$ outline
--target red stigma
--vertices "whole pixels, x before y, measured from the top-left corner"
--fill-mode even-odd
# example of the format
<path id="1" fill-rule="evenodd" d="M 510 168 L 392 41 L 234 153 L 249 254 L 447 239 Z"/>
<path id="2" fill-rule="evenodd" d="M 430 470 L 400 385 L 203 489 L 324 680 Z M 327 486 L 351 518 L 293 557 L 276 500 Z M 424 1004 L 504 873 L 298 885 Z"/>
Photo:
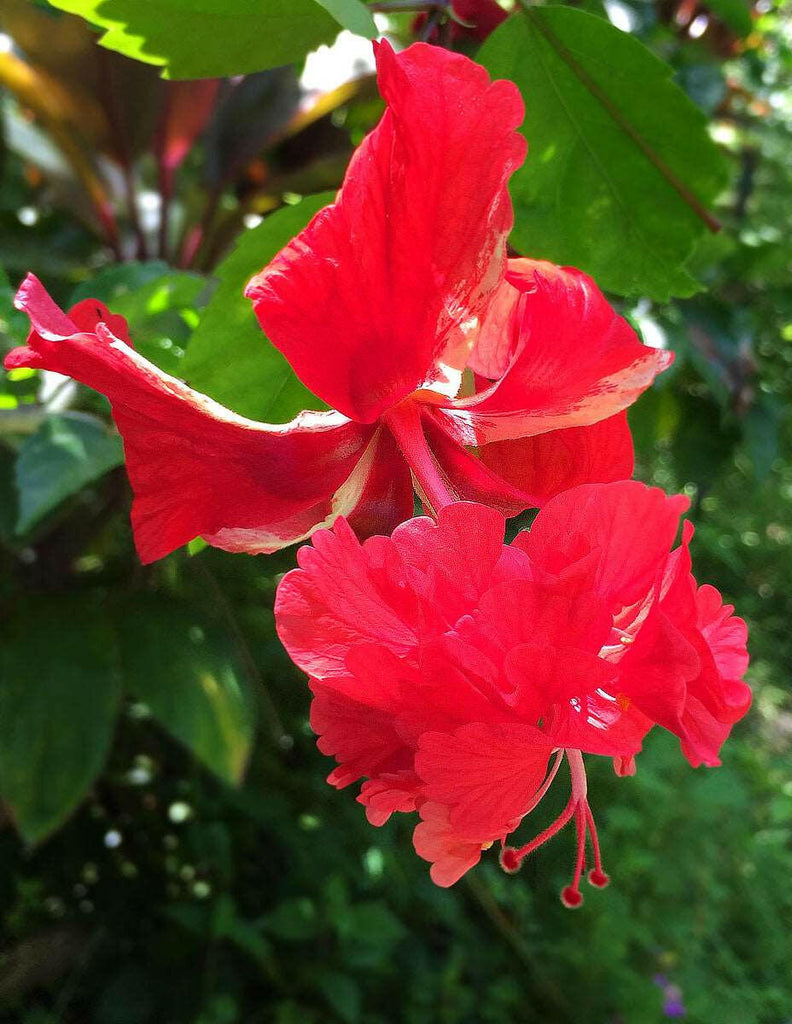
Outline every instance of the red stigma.
<path id="1" fill-rule="evenodd" d="M 507 873 L 512 874 L 517 872 L 521 865 L 521 859 L 518 855 L 518 851 L 511 847 L 505 847 L 500 851 L 499 861 L 501 868 Z"/>
<path id="2" fill-rule="evenodd" d="M 582 905 L 583 901 L 583 896 L 578 889 L 571 885 L 564 888 L 561 893 L 561 900 L 564 906 L 570 909 L 575 909 Z"/>

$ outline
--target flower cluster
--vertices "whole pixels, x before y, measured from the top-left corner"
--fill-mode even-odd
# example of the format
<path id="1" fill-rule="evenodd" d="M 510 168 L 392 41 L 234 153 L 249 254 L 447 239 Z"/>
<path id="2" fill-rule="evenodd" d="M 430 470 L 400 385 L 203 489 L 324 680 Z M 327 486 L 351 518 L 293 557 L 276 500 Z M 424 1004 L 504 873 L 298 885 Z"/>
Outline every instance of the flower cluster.
<path id="1" fill-rule="evenodd" d="M 134 495 L 132 523 L 139 554 L 149 562 L 198 536 L 228 551 L 269 552 L 312 536 L 279 588 L 275 615 L 283 644 L 312 681 L 312 721 L 321 749 L 339 762 L 329 781 L 340 787 L 365 777 L 359 798 L 372 824 L 381 825 L 395 812 L 418 812 L 414 844 L 438 884 L 451 885 L 497 841 L 503 868 L 513 872 L 532 851 L 574 821 L 578 851 L 564 903 L 577 906 L 590 841 L 593 885 L 607 884 L 587 793 L 583 754 L 612 757 L 618 774 L 632 774 L 644 735 L 656 724 L 676 734 L 691 765 L 717 764 L 720 746 L 748 706 L 746 628 L 711 586 L 698 587 L 690 572 L 690 524 L 673 547 L 686 501 L 632 481 L 633 452 L 625 410 L 671 361 L 671 353 L 645 347 L 585 273 L 505 253 L 512 217 L 507 180 L 525 158 L 522 100 L 512 82 L 495 82 L 468 58 L 420 43 L 397 55 L 384 43 L 377 45 L 378 77 L 387 112 L 355 153 L 338 196 L 246 288 L 259 322 L 303 382 L 332 408 L 277 426 L 242 419 L 135 354 L 124 321 L 91 300 L 63 314 L 36 279 L 28 276 L 16 298 L 33 325 L 26 345 L 10 353 L 5 365 L 39 367 L 67 374 L 106 394 L 123 441 Z M 543 798 L 565 759 L 570 773 L 570 800 L 556 821 L 520 847 L 505 842 Z M 531 530 L 503 545 L 505 517 L 539 507 Z M 413 519 L 415 492 L 430 515 Z"/>
<path id="2" fill-rule="evenodd" d="M 593 848 L 592 884 L 607 884 L 587 795 L 582 753 L 613 757 L 618 774 L 630 774 L 645 734 L 656 723 L 679 735 L 683 751 L 693 765 L 718 763 L 718 748 L 751 700 L 740 678 L 746 669 L 745 628 L 711 586 L 698 588 L 690 572 L 688 527 L 678 548 L 670 550 L 687 501 L 633 481 L 580 485 L 550 500 L 530 528 L 505 547 L 503 516 L 479 504 L 455 503 L 441 510 L 436 521 L 422 516 L 398 527 L 390 538 L 374 537 L 361 545 L 343 519 L 298 553 L 299 565 L 280 584 L 276 607 L 279 635 L 294 661 L 309 674 L 314 695 L 311 720 L 322 750 L 340 763 L 328 780 L 340 787 L 366 776 L 359 798 L 373 824 L 382 824 L 394 811 L 419 811 L 414 840 L 417 853 L 432 863 L 431 875 L 439 885 L 450 885 L 479 860 L 482 851 L 511 833 L 544 796 L 565 757 L 569 765 L 572 793 L 557 821 L 520 848 L 503 846 L 500 864 L 509 871 L 573 819 L 578 838 L 574 877 L 562 896 L 568 906 L 578 905 L 587 833 Z"/>

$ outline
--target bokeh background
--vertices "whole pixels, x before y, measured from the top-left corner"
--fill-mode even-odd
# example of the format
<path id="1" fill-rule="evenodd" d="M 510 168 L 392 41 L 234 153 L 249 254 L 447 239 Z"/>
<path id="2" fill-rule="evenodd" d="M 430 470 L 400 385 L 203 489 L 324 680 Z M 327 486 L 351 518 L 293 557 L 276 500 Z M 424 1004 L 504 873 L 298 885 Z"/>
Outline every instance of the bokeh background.
<path id="1" fill-rule="evenodd" d="M 516 877 L 503 876 L 491 857 L 448 892 L 434 887 L 411 846 L 409 821 L 371 828 L 351 793 L 330 789 L 308 725 L 308 689 L 275 639 L 271 607 L 277 581 L 294 563 L 293 549 L 271 557 L 234 556 L 195 544 L 152 566 L 141 568 L 132 547 L 122 449 L 102 398 L 64 379 L 18 370 L 0 382 L 0 1020 L 25 1024 L 336 1024 L 649 1024 L 682 1017 L 694 1024 L 788 1024 L 792 1019 L 792 626 L 792 235 L 790 231 L 792 26 L 784 4 L 736 0 L 590 0 L 573 6 L 639 39 L 671 67 L 718 149 L 724 170 L 713 211 L 723 228 L 701 235 L 688 269 L 704 289 L 619 290 L 620 270 L 609 276 L 614 301 L 650 344 L 672 347 L 678 359 L 631 411 L 640 478 L 691 497 L 697 577 L 716 585 L 750 623 L 754 708 L 725 747 L 722 768 L 691 770 L 670 735 L 650 735 L 635 778 L 616 779 L 607 763 L 592 765 L 590 789 L 613 885 L 570 913 L 557 900 L 571 853 L 568 835 L 541 849 Z M 99 46 L 87 22 L 31 0 L 0 3 L 0 351 L 23 341 L 27 323 L 11 306 L 15 286 L 32 269 L 65 307 L 91 294 L 128 318 L 136 345 L 148 358 L 247 415 L 279 421 L 311 400 L 256 329 L 240 287 L 326 201 L 301 198 L 337 188 L 353 148 L 380 115 L 369 42 L 344 32 L 337 45 L 283 67 L 221 79 L 163 82 L 156 68 Z M 483 35 L 450 22 L 441 6 L 416 21 L 414 12 L 379 14 L 377 25 L 403 44 L 422 35 L 475 53 Z M 557 234 L 530 250 L 532 196 L 525 192 L 514 244 L 528 254 L 574 263 Z M 484 59 L 497 66 L 511 42 L 506 25 L 485 42 Z M 530 144 L 542 152 L 543 113 L 527 95 Z M 663 219 L 663 199 L 648 189 L 625 200 Z M 633 102 L 654 103 L 650 82 Z M 570 198 L 570 217 L 586 198 Z"/>

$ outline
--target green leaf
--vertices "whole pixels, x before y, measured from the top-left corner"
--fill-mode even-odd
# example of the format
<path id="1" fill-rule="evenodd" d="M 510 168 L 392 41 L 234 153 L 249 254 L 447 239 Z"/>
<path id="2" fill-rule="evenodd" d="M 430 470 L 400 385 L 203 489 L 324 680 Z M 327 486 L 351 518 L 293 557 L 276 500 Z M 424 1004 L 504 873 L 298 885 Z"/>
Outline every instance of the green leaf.
<path id="1" fill-rule="evenodd" d="M 63 501 L 123 462 L 123 445 L 118 435 L 110 433 L 100 421 L 77 414 L 58 414 L 49 416 L 34 434 L 27 438 L 19 448 L 16 469 L 16 482 L 19 495 L 19 510 L 16 528 L 17 535 L 25 534 Z"/>
<path id="2" fill-rule="evenodd" d="M 23 344 L 29 328 L 29 323 L 26 316 L 14 308 L 13 301 L 15 290 L 12 286 L 3 268 L 0 266 L 0 355 L 15 345 Z"/>
<path id="3" fill-rule="evenodd" d="M 355 1024 L 360 1019 L 361 1007 L 361 994 L 359 986 L 353 977 L 334 970 L 321 970 L 313 976 L 313 982 L 316 987 L 325 997 L 330 1007 L 340 1020 L 348 1024 Z"/>
<path id="4" fill-rule="evenodd" d="M 123 606 L 119 622 L 119 637 L 124 685 L 134 697 L 147 705 L 155 719 L 212 771 L 225 781 L 236 784 L 241 781 L 251 749 L 255 723 L 255 706 L 238 657 L 223 633 L 210 627 L 189 608 L 176 606 L 170 601 L 152 599 Z"/>
<path id="5" fill-rule="evenodd" d="M 97 605 L 71 595 L 59 600 L 36 599 L 4 620 L 0 632 L 0 795 L 10 806 L 18 829 L 27 842 L 37 843 L 58 827 L 81 801 L 103 767 L 110 747 L 120 702 L 121 690 L 112 632 Z"/>
<path id="6" fill-rule="evenodd" d="M 376 30 L 372 17 L 360 0 L 50 0 L 53 6 L 82 17 L 105 31 L 100 41 L 103 46 L 144 62 L 163 67 L 165 77 L 179 79 L 231 76 L 250 73 L 296 61 L 322 43 L 331 43 L 342 27 L 373 39 Z"/>
<path id="7" fill-rule="evenodd" d="M 572 8 L 534 6 L 507 20 L 487 41 L 478 56 L 495 77 L 515 80 L 528 104 L 524 131 L 529 141 L 528 160 L 512 179 L 515 208 L 514 246 L 527 255 L 573 265 L 591 274 L 602 288 L 624 295 L 642 294 L 660 301 L 695 293 L 699 286 L 683 265 L 711 221 L 705 209 L 724 187 L 728 176 L 722 156 L 707 134 L 705 117 L 671 80 L 672 69 L 653 55 L 641 42 L 600 18 Z"/>
<path id="8" fill-rule="evenodd" d="M 358 0 L 316 0 L 342 27 L 353 33 L 372 39 L 377 35 L 377 29 L 370 11 Z M 739 0 L 732 0 L 733 3 Z"/>
<path id="9" fill-rule="evenodd" d="M 326 408 L 298 379 L 285 359 L 264 335 L 254 315 L 251 302 L 242 295 L 247 282 L 269 262 L 308 222 L 319 209 L 333 201 L 333 194 L 326 193 L 306 198 L 295 207 L 285 207 L 265 219 L 263 223 L 243 234 L 230 254 L 215 271 L 220 283 L 192 337 L 180 370 L 191 386 L 247 417 L 270 422 L 286 422 L 303 409 Z"/>
<path id="10" fill-rule="evenodd" d="M 739 35 L 744 38 L 753 30 L 753 20 L 751 14 L 751 4 L 745 0 L 707 0 L 706 7 Z"/>
<path id="11" fill-rule="evenodd" d="M 207 281 L 199 275 L 170 269 L 164 262 L 154 261 L 142 263 L 132 263 L 106 269 L 92 280 L 80 285 L 70 299 L 70 305 L 90 296 L 105 302 L 112 311 L 125 317 L 135 349 L 168 373 L 179 375 L 184 350 L 198 317 L 197 309 L 202 303 L 202 293 L 207 292 Z"/>

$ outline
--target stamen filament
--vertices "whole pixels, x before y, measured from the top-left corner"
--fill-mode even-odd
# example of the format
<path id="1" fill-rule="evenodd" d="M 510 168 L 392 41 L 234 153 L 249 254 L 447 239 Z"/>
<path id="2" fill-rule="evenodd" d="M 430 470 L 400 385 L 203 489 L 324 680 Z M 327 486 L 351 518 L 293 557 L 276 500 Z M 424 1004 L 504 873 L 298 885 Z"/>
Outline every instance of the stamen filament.
<path id="1" fill-rule="evenodd" d="M 571 884 L 562 891 L 561 898 L 564 905 L 570 908 L 578 907 L 584 900 L 579 890 L 580 883 L 585 863 L 586 817 L 586 804 L 576 803 L 574 811 L 576 832 L 577 850 L 574 874 Z"/>
<path id="2" fill-rule="evenodd" d="M 555 760 L 544 782 L 532 800 L 525 812 L 526 815 L 532 811 L 541 802 L 555 778 L 564 755 L 564 751 L 561 747 L 556 753 Z"/>
<path id="3" fill-rule="evenodd" d="M 513 852 L 513 857 L 518 861 L 522 860 L 531 853 L 557 834 L 572 818 L 575 812 L 575 802 L 571 797 L 565 808 L 555 821 L 532 840 L 521 848 Z"/>

